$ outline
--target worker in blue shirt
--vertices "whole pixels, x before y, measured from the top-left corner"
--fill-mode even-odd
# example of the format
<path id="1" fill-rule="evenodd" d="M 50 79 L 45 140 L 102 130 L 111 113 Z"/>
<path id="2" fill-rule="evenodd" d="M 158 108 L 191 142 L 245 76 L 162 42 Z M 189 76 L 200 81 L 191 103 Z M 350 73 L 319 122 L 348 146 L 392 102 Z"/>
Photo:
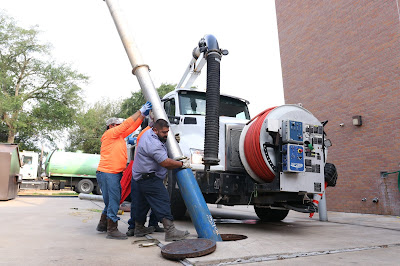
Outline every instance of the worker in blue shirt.
<path id="1" fill-rule="evenodd" d="M 169 195 L 163 183 L 167 173 L 167 169 L 186 168 L 190 168 L 189 160 L 185 159 L 178 161 L 168 158 L 166 143 L 169 130 L 169 123 L 163 119 L 158 119 L 154 124 L 152 129 L 147 131 L 143 134 L 137 147 L 135 158 L 132 169 L 133 189 L 132 193 L 134 202 L 133 218 L 135 221 L 135 236 L 143 235 L 142 231 L 146 231 L 144 225 L 146 221 L 146 216 L 150 208 L 155 214 L 158 220 L 163 223 L 165 231 L 165 241 L 172 241 L 184 239 L 189 235 L 189 232 L 176 229 L 173 222 L 173 217 L 171 212 Z"/>

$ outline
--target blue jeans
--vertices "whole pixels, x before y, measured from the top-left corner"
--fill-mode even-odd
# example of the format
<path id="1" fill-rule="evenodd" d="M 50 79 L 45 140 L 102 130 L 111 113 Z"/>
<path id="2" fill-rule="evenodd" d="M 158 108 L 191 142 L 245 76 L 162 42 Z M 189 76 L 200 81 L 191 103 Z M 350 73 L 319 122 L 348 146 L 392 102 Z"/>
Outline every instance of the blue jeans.
<path id="1" fill-rule="evenodd" d="M 171 212 L 169 195 L 161 179 L 157 177 L 154 177 L 146 179 L 141 179 L 137 181 L 132 180 L 132 202 L 134 217 L 137 222 L 142 223 L 146 221 L 146 215 L 150 208 L 155 215 L 158 221 L 162 221 L 163 218 L 166 218 L 172 221 L 173 219 Z"/>
<path id="2" fill-rule="evenodd" d="M 133 194 L 134 189 L 133 186 L 135 181 L 132 178 L 131 183 L 131 195 L 130 193 L 131 201 L 131 207 L 130 218 L 128 222 L 129 226 L 128 229 L 134 229 L 135 227 L 135 208 L 134 203 L 135 205 L 134 196 L 133 198 L 134 192 Z M 149 226 L 158 226 L 158 223 L 159 221 L 153 211 L 151 211 L 149 223 Z"/>
<path id="3" fill-rule="evenodd" d="M 107 215 L 107 219 L 108 218 L 115 222 L 121 219 L 117 215 L 119 209 L 121 197 L 121 188 L 120 181 L 122 177 L 122 173 L 113 174 L 111 173 L 106 173 L 98 171 L 97 170 L 96 175 L 97 181 L 101 189 L 103 198 L 105 205 L 103 212 L 103 214 Z"/>

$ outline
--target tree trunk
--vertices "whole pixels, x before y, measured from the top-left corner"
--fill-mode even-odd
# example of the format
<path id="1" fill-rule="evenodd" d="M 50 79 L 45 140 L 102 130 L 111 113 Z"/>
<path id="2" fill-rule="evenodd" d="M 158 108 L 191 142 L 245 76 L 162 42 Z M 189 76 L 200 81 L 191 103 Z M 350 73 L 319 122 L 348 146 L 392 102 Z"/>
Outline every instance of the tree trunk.
<path id="1" fill-rule="evenodd" d="M 8 133 L 8 138 L 7 142 L 10 143 L 14 143 L 15 137 L 16 132 L 15 129 L 11 128 L 9 128 Z"/>

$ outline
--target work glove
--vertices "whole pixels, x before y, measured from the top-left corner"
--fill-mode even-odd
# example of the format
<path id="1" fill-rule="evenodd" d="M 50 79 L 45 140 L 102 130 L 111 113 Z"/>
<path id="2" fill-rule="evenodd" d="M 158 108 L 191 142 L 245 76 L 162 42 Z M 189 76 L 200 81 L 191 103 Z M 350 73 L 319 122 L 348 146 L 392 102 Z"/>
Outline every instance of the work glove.
<path id="1" fill-rule="evenodd" d="M 191 168 L 190 161 L 188 158 L 184 158 L 180 160 L 180 161 L 184 164 L 180 167 L 184 169 L 185 168 L 189 168 L 189 169 Z"/>
<path id="2" fill-rule="evenodd" d="M 150 111 L 152 108 L 152 106 L 151 102 L 147 102 L 140 108 L 139 112 L 140 111 L 143 116 L 148 116 Z"/>

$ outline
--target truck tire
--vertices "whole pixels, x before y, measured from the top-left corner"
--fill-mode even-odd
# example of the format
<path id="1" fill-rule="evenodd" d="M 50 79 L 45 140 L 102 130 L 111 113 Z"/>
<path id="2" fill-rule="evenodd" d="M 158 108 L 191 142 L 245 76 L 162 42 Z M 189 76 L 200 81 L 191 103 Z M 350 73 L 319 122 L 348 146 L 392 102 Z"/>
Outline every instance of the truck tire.
<path id="1" fill-rule="evenodd" d="M 171 212 L 175 220 L 179 220 L 183 218 L 185 214 L 187 209 L 183 199 L 180 193 L 180 190 L 176 190 L 176 188 L 170 196 L 171 202 Z"/>
<path id="2" fill-rule="evenodd" d="M 93 191 L 93 194 L 100 195 L 102 195 L 102 193 L 101 189 L 99 185 L 96 185 L 96 186 Z"/>
<path id="3" fill-rule="evenodd" d="M 177 184 L 176 177 L 173 173 L 173 171 L 168 171 L 167 184 L 167 188 L 170 198 L 171 208 L 171 212 L 175 220 L 179 220 L 183 218 L 185 214 L 187 209 L 183 199 L 180 192 L 179 188 L 177 188 Z"/>
<path id="4" fill-rule="evenodd" d="M 89 194 L 93 191 L 94 187 L 94 185 L 92 181 L 88 179 L 83 179 L 79 181 L 76 187 L 77 192 L 80 193 Z"/>
<path id="5" fill-rule="evenodd" d="M 254 206 L 254 209 L 257 215 L 262 221 L 271 222 L 277 222 L 283 220 L 288 214 L 289 210 L 282 210 L 266 208 L 262 208 L 260 207 Z"/>
<path id="6" fill-rule="evenodd" d="M 324 175 L 325 181 L 329 187 L 335 187 L 336 185 L 338 175 L 337 172 L 335 165 L 331 163 L 326 163 L 324 169 Z"/>
<path id="7" fill-rule="evenodd" d="M 60 183 L 54 183 L 53 181 L 52 190 L 60 190 Z"/>

